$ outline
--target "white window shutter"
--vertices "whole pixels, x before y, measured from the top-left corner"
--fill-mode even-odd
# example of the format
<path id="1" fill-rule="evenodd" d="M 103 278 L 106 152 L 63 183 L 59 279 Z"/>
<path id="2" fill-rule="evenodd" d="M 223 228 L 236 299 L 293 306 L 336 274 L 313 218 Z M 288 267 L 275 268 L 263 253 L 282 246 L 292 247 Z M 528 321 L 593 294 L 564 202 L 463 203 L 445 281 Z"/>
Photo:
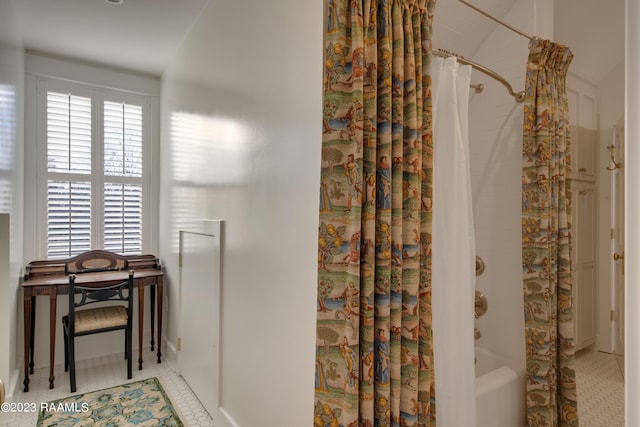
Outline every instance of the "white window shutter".
<path id="1" fill-rule="evenodd" d="M 47 236 L 47 253 L 50 258 L 68 257 L 79 254 L 91 249 L 91 184 L 87 182 L 76 182 L 49 180 L 48 187 L 47 221 L 48 225 Z"/>
<path id="2" fill-rule="evenodd" d="M 64 93 L 47 92 L 47 169 L 49 173 L 60 174 L 59 179 L 49 179 L 47 187 L 47 255 L 52 258 L 57 257 L 69 257 L 91 249 L 91 182 L 77 182 L 69 178 L 69 174 L 91 174 L 91 136 L 92 132 L 91 111 L 91 99 Z"/>
<path id="3" fill-rule="evenodd" d="M 61 93 L 48 92 L 47 101 L 47 166 L 49 172 L 63 172 L 87 174 L 91 174 L 91 137 L 92 133 L 91 112 L 91 99 L 84 97 Z"/>
<path id="4" fill-rule="evenodd" d="M 142 250 L 142 186 L 133 184 L 105 183 L 104 190 L 104 249 L 124 254 L 140 254 Z"/>
<path id="5" fill-rule="evenodd" d="M 143 197 L 145 182 L 143 178 L 143 127 L 144 111 L 142 105 L 106 100 L 95 93 L 85 97 L 58 91 L 46 91 L 46 107 L 47 245 L 46 249 L 48 258 L 66 258 L 100 246 L 104 249 L 123 254 L 141 254 L 143 247 Z M 102 103 L 102 114 L 97 117 L 92 113 L 92 102 Z M 102 244 L 96 242 L 91 239 L 102 240 Z M 102 135 L 103 141 L 95 141 Z M 92 165 L 97 165 L 96 170 L 92 170 Z"/>
<path id="6" fill-rule="evenodd" d="M 104 167 L 105 175 L 113 176 L 142 177 L 142 106 L 106 101 L 104 105 Z"/>
<path id="7" fill-rule="evenodd" d="M 119 177 L 125 181 L 142 177 L 143 168 L 142 141 L 142 107 L 120 102 L 104 101 L 104 170 L 105 176 Z M 104 249 L 126 254 L 142 253 L 142 186 L 136 183 L 113 183 L 107 182 L 104 186 Z"/>

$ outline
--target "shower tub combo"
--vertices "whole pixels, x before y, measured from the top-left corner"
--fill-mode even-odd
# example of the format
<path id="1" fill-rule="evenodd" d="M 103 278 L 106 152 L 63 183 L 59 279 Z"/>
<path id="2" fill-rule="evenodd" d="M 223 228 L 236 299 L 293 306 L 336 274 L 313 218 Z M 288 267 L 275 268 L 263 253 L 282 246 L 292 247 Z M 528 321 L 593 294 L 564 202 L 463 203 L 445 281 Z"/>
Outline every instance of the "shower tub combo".
<path id="1" fill-rule="evenodd" d="M 487 427 L 504 426 L 515 427 L 524 425 L 522 410 L 520 383 L 517 372 L 512 368 L 506 360 L 486 348 L 476 345 L 475 350 L 475 369 L 476 427 Z M 487 298 L 476 289 L 475 294 L 475 317 L 477 318 L 485 314 L 488 309 Z M 476 275 L 481 275 L 484 270 L 484 263 L 481 258 L 476 257 Z M 480 336 L 480 331 L 476 329 L 475 334 L 477 340 Z"/>
<path id="2" fill-rule="evenodd" d="M 476 380 L 475 384 L 476 402 L 476 427 L 515 426 L 523 425 L 520 397 L 521 393 L 517 374 L 506 362 L 486 348 L 476 347 L 475 351 L 476 361 Z"/>

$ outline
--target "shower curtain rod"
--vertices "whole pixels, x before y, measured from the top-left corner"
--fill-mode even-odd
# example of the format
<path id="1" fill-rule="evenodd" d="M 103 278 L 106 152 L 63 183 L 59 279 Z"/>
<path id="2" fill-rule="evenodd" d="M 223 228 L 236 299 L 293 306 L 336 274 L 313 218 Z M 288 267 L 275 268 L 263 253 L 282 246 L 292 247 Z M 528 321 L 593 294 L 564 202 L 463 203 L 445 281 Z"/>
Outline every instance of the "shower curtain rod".
<path id="1" fill-rule="evenodd" d="M 451 57 L 455 57 L 458 62 L 467 65 L 469 65 L 473 68 L 493 78 L 503 84 L 507 89 L 510 95 L 514 97 L 517 102 L 523 102 L 525 98 L 525 91 L 515 92 L 510 84 L 501 76 L 496 72 L 484 66 L 474 62 L 452 52 L 442 49 L 433 49 L 431 53 L 442 58 Z"/>
<path id="2" fill-rule="evenodd" d="M 510 25 L 505 23 L 489 14 L 475 6 L 469 3 L 464 0 L 457 0 L 461 3 L 473 9 L 479 13 L 507 28 L 532 41 L 537 37 L 533 36 L 530 36 L 515 28 Z"/>

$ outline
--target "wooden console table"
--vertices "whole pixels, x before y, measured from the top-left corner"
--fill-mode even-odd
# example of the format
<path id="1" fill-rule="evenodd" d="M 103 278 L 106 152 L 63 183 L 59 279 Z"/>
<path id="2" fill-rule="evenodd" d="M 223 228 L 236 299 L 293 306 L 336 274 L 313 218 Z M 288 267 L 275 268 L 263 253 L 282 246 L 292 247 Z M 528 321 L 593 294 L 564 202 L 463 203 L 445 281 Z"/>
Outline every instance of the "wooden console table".
<path id="1" fill-rule="evenodd" d="M 139 369 L 142 369 L 143 357 L 144 287 L 150 285 L 151 313 L 151 350 L 154 351 L 154 317 L 156 293 L 157 286 L 157 362 L 161 364 L 161 346 L 163 303 L 163 273 L 157 258 L 152 255 L 119 255 L 108 251 L 92 250 L 68 259 L 58 260 L 34 261 L 28 264 L 22 286 L 24 297 L 24 344 L 25 348 L 24 363 L 24 391 L 29 392 L 29 374 L 33 374 L 36 309 L 36 296 L 49 296 L 50 306 L 50 365 L 49 388 L 54 388 L 55 345 L 57 296 L 67 294 L 69 290 L 69 274 L 76 274 L 76 284 L 86 285 L 93 283 L 107 284 L 111 282 L 116 283 L 127 280 L 129 271 L 134 270 L 134 286 L 138 288 L 139 352 Z"/>

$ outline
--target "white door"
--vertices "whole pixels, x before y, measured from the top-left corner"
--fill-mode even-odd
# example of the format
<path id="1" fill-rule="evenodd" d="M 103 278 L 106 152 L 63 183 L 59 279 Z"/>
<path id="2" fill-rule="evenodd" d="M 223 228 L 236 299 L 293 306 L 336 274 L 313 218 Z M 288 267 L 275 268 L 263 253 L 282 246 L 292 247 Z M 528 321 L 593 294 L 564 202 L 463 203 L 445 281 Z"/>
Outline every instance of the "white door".
<path id="1" fill-rule="evenodd" d="M 624 131 L 623 126 L 613 129 L 614 135 L 611 151 L 613 151 L 609 167 L 611 171 L 612 193 L 612 210 L 611 214 L 613 235 L 611 251 L 612 273 L 613 321 L 613 334 L 614 352 L 618 354 L 624 354 L 624 309 L 625 305 L 624 272 L 625 218 L 624 214 L 625 208 L 624 155 Z"/>
<path id="2" fill-rule="evenodd" d="M 574 204 L 576 223 L 574 223 L 577 253 L 574 275 L 574 296 L 576 303 L 576 350 L 587 347 L 595 343 L 597 326 L 596 319 L 597 306 L 596 269 L 596 249 L 595 240 L 596 221 L 595 188 L 592 183 L 582 183 L 574 181 L 573 187 L 574 193 Z"/>
<path id="3" fill-rule="evenodd" d="M 179 372 L 216 423 L 218 407 L 220 319 L 220 221 L 195 222 L 196 227 L 180 231 L 180 334 L 178 346 L 178 356 Z"/>

